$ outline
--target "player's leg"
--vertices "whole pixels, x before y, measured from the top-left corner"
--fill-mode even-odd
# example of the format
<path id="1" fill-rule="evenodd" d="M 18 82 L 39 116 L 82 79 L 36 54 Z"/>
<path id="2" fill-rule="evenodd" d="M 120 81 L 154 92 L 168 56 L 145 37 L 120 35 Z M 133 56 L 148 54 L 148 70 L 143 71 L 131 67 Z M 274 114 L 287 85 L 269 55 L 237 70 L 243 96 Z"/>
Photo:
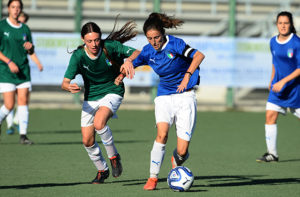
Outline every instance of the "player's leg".
<path id="1" fill-rule="evenodd" d="M 103 98 L 98 101 L 99 105 L 100 106 L 95 115 L 94 124 L 95 129 L 101 138 L 102 141 L 105 148 L 111 164 L 113 177 L 119 177 L 122 173 L 123 169 L 122 167 L 121 158 L 114 143 L 114 139 L 110 128 L 107 124 L 108 120 L 113 116 L 113 118 L 115 114 L 121 103 L 123 98 L 121 96 L 114 94 L 108 94 Z"/>
<path id="2" fill-rule="evenodd" d="M 281 107 L 272 103 L 267 102 L 266 113 L 265 132 L 266 146 L 267 144 L 267 153 L 266 153 L 261 157 L 255 160 L 258 162 L 264 162 L 279 161 L 279 159 L 277 151 L 277 120 L 279 113 L 281 113 L 285 114 L 286 112 L 286 108 Z"/>
<path id="3" fill-rule="evenodd" d="M 106 178 L 108 178 L 109 174 L 109 170 L 106 162 L 103 156 L 100 148 L 97 142 L 95 142 L 95 134 L 94 127 L 95 126 L 91 125 L 90 126 L 84 127 L 81 128 L 82 137 L 82 141 L 85 148 L 90 158 L 94 164 L 97 169 L 97 174 L 95 178 L 92 182 L 92 184 L 98 184 L 103 183 Z"/>
<path id="4" fill-rule="evenodd" d="M 1 126 L 3 121 L 9 113 L 13 108 L 15 103 L 15 86 L 14 84 L 0 83 L 0 91 L 2 94 L 4 103 L 0 108 L 0 135 L 1 133 Z"/>
<path id="5" fill-rule="evenodd" d="M 151 151 L 150 157 L 150 177 L 147 182 L 144 186 L 144 190 L 154 190 L 156 187 L 158 180 L 158 175 L 160 171 L 161 166 L 163 162 L 165 153 L 165 148 L 167 141 L 168 137 L 168 133 L 170 125 L 172 125 L 173 121 L 173 115 L 171 106 L 171 96 L 160 96 L 155 99 L 155 114 L 157 130 L 157 135 Z"/>
<path id="6" fill-rule="evenodd" d="M 172 158 L 171 160 L 172 164 L 172 168 L 175 168 L 176 166 L 180 166 L 188 159 L 189 155 L 188 150 L 190 141 L 195 128 L 196 121 L 197 115 L 197 104 L 196 100 L 195 93 L 194 91 L 190 91 L 182 94 L 176 95 L 175 99 L 175 106 L 177 106 L 175 117 L 175 121 L 177 137 L 177 147 L 174 149 Z"/>
<path id="7" fill-rule="evenodd" d="M 8 114 L 6 118 L 7 128 L 6 133 L 9 135 L 15 134 L 14 133 L 13 121 L 14 115 L 14 110 L 11 110 L 9 114 Z"/>
<path id="8" fill-rule="evenodd" d="M 20 125 L 20 143 L 23 144 L 33 144 L 33 142 L 27 138 L 27 131 L 29 119 L 29 108 L 28 110 L 29 98 L 31 85 L 30 83 L 30 87 L 25 86 L 26 85 L 24 82 L 24 86 L 22 86 L 17 87 L 17 99 L 18 105 L 17 109 L 20 122 L 19 127 Z"/>

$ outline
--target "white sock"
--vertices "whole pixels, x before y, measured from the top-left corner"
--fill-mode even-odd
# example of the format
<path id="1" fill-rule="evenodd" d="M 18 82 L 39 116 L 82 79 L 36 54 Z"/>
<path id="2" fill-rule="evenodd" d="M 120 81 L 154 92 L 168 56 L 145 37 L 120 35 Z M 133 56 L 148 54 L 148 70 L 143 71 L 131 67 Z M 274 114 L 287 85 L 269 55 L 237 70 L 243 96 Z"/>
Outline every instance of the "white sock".
<path id="1" fill-rule="evenodd" d="M 154 177 L 157 178 L 160 171 L 161 166 L 163 162 L 165 153 L 165 144 L 157 143 L 159 142 L 154 141 L 153 147 L 151 152 L 150 169 L 150 177 Z"/>
<path id="2" fill-rule="evenodd" d="M 102 155 L 101 150 L 98 144 L 97 143 L 96 141 L 95 144 L 90 147 L 88 147 L 84 146 L 86 150 L 87 151 L 90 158 L 93 162 L 95 166 L 97 169 L 98 170 L 104 170 L 108 169 L 107 164 L 103 156 Z"/>
<path id="3" fill-rule="evenodd" d="M 100 136 L 103 144 L 106 150 L 108 157 L 110 158 L 117 154 L 118 153 L 116 148 L 114 144 L 114 141 L 111 130 L 110 130 L 109 126 L 106 125 L 103 129 L 99 130 L 96 130 L 96 131 Z"/>
<path id="4" fill-rule="evenodd" d="M 14 110 L 13 110 L 11 111 L 10 112 L 7 116 L 6 119 L 7 124 L 7 128 L 11 128 L 13 125 Z"/>
<path id="5" fill-rule="evenodd" d="M 13 120 L 13 124 L 18 125 L 19 124 L 18 111 L 18 107 L 15 111 L 15 114 Z"/>
<path id="6" fill-rule="evenodd" d="M 2 105 L 2 107 L 0 109 L 0 124 L 1 124 L 3 120 L 4 120 L 9 113 L 10 111 L 4 106 L 6 105 Z"/>
<path id="7" fill-rule="evenodd" d="M 272 154 L 277 157 L 278 157 L 276 145 L 277 139 L 277 124 L 267 125 L 266 123 L 265 127 L 265 131 L 266 141 L 268 153 Z"/>
<path id="8" fill-rule="evenodd" d="M 19 129 L 20 135 L 26 135 L 27 133 L 28 122 L 29 118 L 29 114 L 28 107 L 27 105 L 22 105 L 24 106 L 18 106 L 18 110 L 19 122 Z"/>

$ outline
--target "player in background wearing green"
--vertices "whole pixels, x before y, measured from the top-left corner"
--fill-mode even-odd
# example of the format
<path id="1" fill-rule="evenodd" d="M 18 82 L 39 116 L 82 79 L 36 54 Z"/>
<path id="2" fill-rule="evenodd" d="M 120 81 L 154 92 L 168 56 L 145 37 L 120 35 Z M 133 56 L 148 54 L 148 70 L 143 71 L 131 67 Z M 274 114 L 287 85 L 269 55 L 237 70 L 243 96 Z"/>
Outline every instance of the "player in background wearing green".
<path id="1" fill-rule="evenodd" d="M 17 110 L 14 114 L 14 110 L 10 110 L 12 111 L 7 115 L 6 119 L 7 125 L 7 129 L 6 133 L 10 135 L 14 133 L 15 129 L 19 131 L 19 122 Z M 34 53 L 30 55 L 30 57 L 34 62 L 37 66 L 39 70 L 39 71 L 43 71 L 43 67 L 37 56 L 35 52 L 32 52 Z M 29 15 L 22 11 L 18 17 L 18 21 L 21 23 L 26 24 L 29 18 Z"/>
<path id="2" fill-rule="evenodd" d="M 278 13 L 276 23 L 279 34 L 273 37 L 270 42 L 270 48 L 272 55 L 272 64 L 273 62 L 271 80 L 269 86 L 270 91 L 266 107 L 265 137 L 266 137 L 267 152 L 261 157 L 255 160 L 258 162 L 279 162 L 279 157 L 277 151 L 277 121 L 279 113 L 286 114 L 287 108 L 290 108 L 290 110 L 296 117 L 300 119 L 300 39 L 297 35 L 293 22 L 293 18 L 291 13 L 285 11 Z"/>
<path id="3" fill-rule="evenodd" d="M 21 0 L 9 0 L 7 5 L 8 7 L 8 18 L 4 19 L 0 21 L 0 71 L 1 75 L 0 80 L 0 91 L 3 95 L 4 104 L 0 107 L 0 132 L 2 122 L 14 107 L 15 103 L 15 97 L 17 94 L 18 111 L 20 131 L 20 144 L 32 144 L 33 142 L 27 138 L 27 131 L 29 115 L 28 105 L 29 101 L 29 96 L 31 88 L 30 68 L 28 63 L 27 54 L 31 54 L 35 51 L 32 43 L 31 32 L 27 25 L 23 24 L 18 21 L 18 17 L 22 10 L 23 4 Z"/>
<path id="4" fill-rule="evenodd" d="M 101 31 L 97 24 L 90 22 L 86 23 L 82 28 L 81 33 L 81 37 L 84 44 L 80 46 L 73 52 L 66 72 L 62 84 L 62 89 L 74 93 L 80 92 L 81 88 L 75 83 L 70 82 L 77 74 L 81 74 L 84 82 L 84 100 L 82 108 L 81 121 L 81 131 L 83 144 L 90 158 L 98 170 L 96 178 L 91 183 L 96 184 L 102 183 L 109 177 L 109 169 L 104 157 L 102 155 L 101 150 L 95 139 L 96 132 L 100 136 L 111 163 L 113 177 L 117 177 L 121 175 L 122 171 L 121 159 L 115 145 L 111 130 L 107 123 L 110 118 L 114 118 L 123 98 L 125 90 L 123 84 L 118 86 L 114 84 L 115 79 L 121 72 L 131 79 L 134 73 L 130 73 L 131 69 L 127 68 L 128 63 L 124 63 L 124 59 L 127 58 L 126 62 L 132 61 L 140 52 L 132 48 L 121 44 L 136 36 L 135 25 L 134 21 L 129 21 L 117 32 L 112 31 L 106 39 L 101 39 Z"/>

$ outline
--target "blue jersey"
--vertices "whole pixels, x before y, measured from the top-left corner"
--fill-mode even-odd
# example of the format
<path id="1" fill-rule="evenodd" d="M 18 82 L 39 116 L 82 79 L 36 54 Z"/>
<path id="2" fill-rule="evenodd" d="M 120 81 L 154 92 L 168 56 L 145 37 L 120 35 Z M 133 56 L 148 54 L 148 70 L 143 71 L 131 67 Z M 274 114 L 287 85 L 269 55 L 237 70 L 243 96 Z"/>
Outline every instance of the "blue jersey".
<path id="1" fill-rule="evenodd" d="M 186 44 L 183 40 L 167 34 L 166 38 L 167 40 L 161 50 L 155 50 L 150 43 L 143 47 L 142 51 L 139 55 L 133 62 L 134 67 L 145 65 L 149 65 L 159 76 L 160 80 L 157 92 L 157 96 L 175 94 L 179 92 L 175 92 L 182 81 L 185 74 L 191 63 L 193 56 L 197 51 Z M 198 67 L 191 77 L 186 90 L 191 90 L 194 86 L 199 84 L 199 69 Z"/>
<path id="2" fill-rule="evenodd" d="M 271 84 L 272 89 L 273 84 L 279 81 L 293 72 L 297 69 L 300 69 L 300 39 L 296 34 L 291 34 L 291 36 L 285 43 L 281 43 L 277 40 L 277 36 L 273 37 L 270 42 L 270 47 L 272 55 L 272 62 L 275 69 L 275 73 L 274 78 Z M 276 104 L 282 107 L 300 108 L 300 77 L 298 77 L 285 84 L 281 91 L 277 93 L 271 90 L 269 95 L 268 102 Z"/>

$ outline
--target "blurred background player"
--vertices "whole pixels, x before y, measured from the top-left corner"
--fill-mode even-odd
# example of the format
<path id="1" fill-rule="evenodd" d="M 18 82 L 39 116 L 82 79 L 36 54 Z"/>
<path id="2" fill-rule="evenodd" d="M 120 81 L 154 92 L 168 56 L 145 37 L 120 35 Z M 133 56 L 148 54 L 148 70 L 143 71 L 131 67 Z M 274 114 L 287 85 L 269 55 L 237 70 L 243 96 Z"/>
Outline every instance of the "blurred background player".
<path id="1" fill-rule="evenodd" d="M 18 130 L 19 132 L 19 122 L 17 110 L 14 114 L 14 110 L 10 110 L 12 111 L 7 115 L 6 119 L 7 125 L 7 129 L 6 133 L 10 135 L 11 134 L 13 134 L 15 130 Z M 35 52 L 32 53 L 34 54 L 30 54 L 30 57 L 32 60 L 37 66 L 39 70 L 39 71 L 43 71 L 43 67 L 37 56 Z M 28 19 L 29 19 L 29 15 L 22 11 L 19 16 L 18 19 L 19 22 L 24 24 L 27 23 Z"/>
<path id="2" fill-rule="evenodd" d="M 82 140 L 85 148 L 98 171 L 96 177 L 91 183 L 96 184 L 103 183 L 105 179 L 109 177 L 109 170 L 105 159 L 102 155 L 101 150 L 95 139 L 95 132 L 100 136 L 111 163 L 113 177 L 121 176 L 122 168 L 120 155 L 115 147 L 111 129 L 107 124 L 108 120 L 115 115 L 123 99 L 125 90 L 123 84 L 119 86 L 114 84 L 115 79 L 120 73 L 120 66 L 125 75 L 129 76 L 128 69 L 123 65 L 124 58 L 128 58 L 134 59 L 139 53 L 133 48 L 120 44 L 136 36 L 135 25 L 131 20 L 125 24 L 120 30 L 116 32 L 112 31 L 110 35 L 105 39 L 101 39 L 102 33 L 99 26 L 92 22 L 86 23 L 82 28 L 81 33 L 81 37 L 84 43 L 75 50 L 72 55 L 62 83 L 62 89 L 66 90 L 72 93 L 77 93 L 82 89 L 75 83 L 70 82 L 77 74 L 81 74 L 84 81 L 84 89 L 85 89 L 83 106 L 82 107 L 81 124 Z"/>
<path id="3" fill-rule="evenodd" d="M 157 131 L 157 135 L 151 152 L 150 169 L 150 177 L 144 187 L 145 190 L 155 190 L 158 180 L 158 175 L 164 158 L 169 129 L 173 123 L 176 125 L 177 139 L 177 148 L 173 151 L 172 162 L 172 167 L 180 166 L 186 161 L 189 156 L 188 149 L 191 138 L 195 127 L 197 108 L 196 102 L 195 89 L 199 84 L 200 80 L 199 73 L 199 67 L 205 56 L 200 52 L 186 44 L 183 40 L 173 36 L 165 34 L 165 28 L 175 28 L 183 23 L 183 21 L 168 16 L 164 14 L 152 13 L 145 22 L 143 28 L 144 33 L 149 43 L 148 45 L 144 46 L 139 56 L 132 62 L 134 67 L 145 65 L 149 65 L 159 75 L 160 81 L 157 92 L 157 96 L 154 101 L 155 103 L 155 114 Z M 117 84 L 122 80 L 123 76 L 115 80 Z"/>
<path id="4" fill-rule="evenodd" d="M 277 119 L 279 113 L 286 114 L 287 108 L 290 108 L 290 110 L 294 115 L 300 119 L 300 47 L 300 38 L 296 35 L 296 31 L 293 22 L 293 17 L 291 13 L 285 11 L 278 13 L 276 23 L 279 34 L 273 37 L 270 42 L 270 47 L 272 55 L 272 64 L 273 62 L 271 79 L 269 87 L 270 92 L 266 106 L 266 113 L 265 132 L 267 151 L 261 158 L 256 159 L 257 162 L 271 162 L 273 161 L 278 162 L 279 160 L 276 143 L 277 143 Z"/>
<path id="5" fill-rule="evenodd" d="M 17 95 L 18 110 L 20 133 L 20 144 L 32 144 L 33 142 L 27 138 L 27 131 L 29 116 L 28 103 L 29 105 L 29 96 L 31 88 L 30 75 L 30 68 L 28 63 L 27 54 L 33 54 L 34 50 L 32 42 L 31 32 L 27 25 L 19 22 L 18 17 L 23 8 L 23 4 L 21 0 L 9 0 L 7 5 L 8 9 L 8 18 L 4 19 L 0 22 L 0 71 L 1 75 L 0 80 L 0 91 L 3 95 L 4 104 L 0 107 L 0 130 L 2 122 L 14 107 L 15 103 L 15 96 Z"/>

